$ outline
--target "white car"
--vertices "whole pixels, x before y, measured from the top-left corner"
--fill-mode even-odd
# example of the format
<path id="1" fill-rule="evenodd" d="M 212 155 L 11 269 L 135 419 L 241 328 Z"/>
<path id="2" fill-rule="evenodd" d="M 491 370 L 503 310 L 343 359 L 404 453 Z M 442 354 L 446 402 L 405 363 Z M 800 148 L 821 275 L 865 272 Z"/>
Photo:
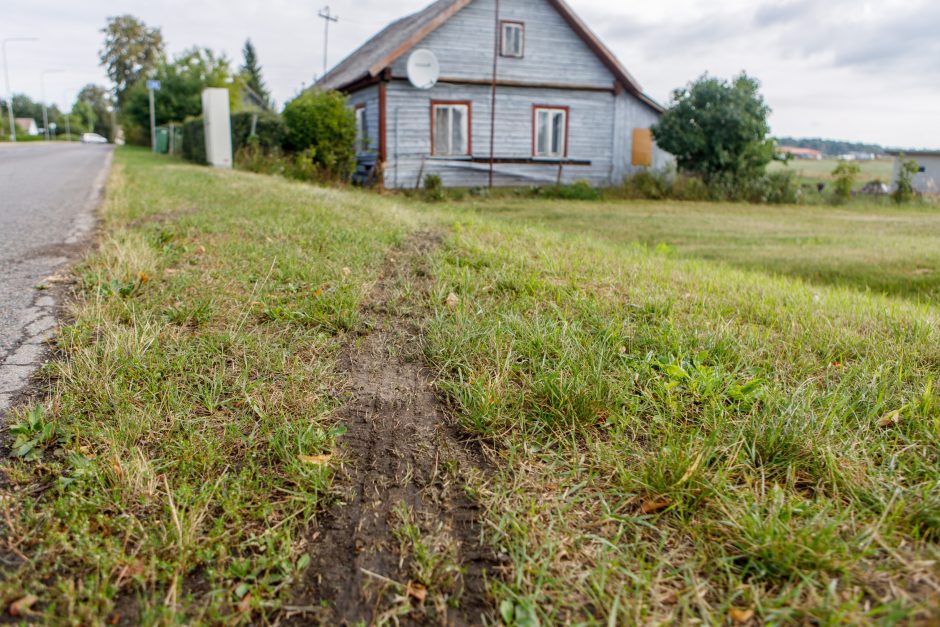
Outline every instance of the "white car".
<path id="1" fill-rule="evenodd" d="M 99 134 L 95 133 L 83 133 L 81 137 L 81 143 L 92 144 L 104 144 L 109 143 L 107 139 Z"/>

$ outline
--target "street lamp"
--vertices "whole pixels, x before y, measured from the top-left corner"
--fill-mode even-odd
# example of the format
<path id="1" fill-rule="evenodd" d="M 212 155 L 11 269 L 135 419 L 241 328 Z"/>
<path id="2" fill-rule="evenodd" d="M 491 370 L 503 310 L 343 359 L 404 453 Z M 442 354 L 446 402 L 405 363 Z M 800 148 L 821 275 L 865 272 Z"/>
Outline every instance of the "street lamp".
<path id="1" fill-rule="evenodd" d="M 65 70 L 57 69 L 47 69 L 41 71 L 40 76 L 41 90 L 41 94 L 43 109 L 43 120 L 45 137 L 46 141 L 50 140 L 47 105 L 46 101 L 44 83 L 45 75 L 53 73 L 61 73 Z"/>
<path id="2" fill-rule="evenodd" d="M 3 39 L 0 48 L 2 48 L 4 73 L 5 79 L 5 85 L 8 99 L 7 104 L 10 128 L 10 141 L 16 142 L 15 121 L 12 106 L 12 101 L 13 95 L 10 88 L 7 58 L 6 46 L 8 42 L 22 42 L 37 41 L 36 37 L 13 37 Z"/>

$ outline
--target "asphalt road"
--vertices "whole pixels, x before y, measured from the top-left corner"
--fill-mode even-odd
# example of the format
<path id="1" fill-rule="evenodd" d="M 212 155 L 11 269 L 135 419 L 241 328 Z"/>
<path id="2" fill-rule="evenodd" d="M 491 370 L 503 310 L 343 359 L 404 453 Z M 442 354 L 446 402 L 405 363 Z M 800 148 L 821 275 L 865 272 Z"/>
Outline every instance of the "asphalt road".
<path id="1" fill-rule="evenodd" d="M 0 146 L 0 416 L 23 389 L 43 356 L 45 340 L 49 337 L 56 323 L 56 290 L 38 290 L 38 285 L 55 286 L 55 276 L 63 271 L 85 245 L 94 225 L 94 210 L 100 199 L 112 152 L 112 146 L 98 145 L 32 143 Z"/>

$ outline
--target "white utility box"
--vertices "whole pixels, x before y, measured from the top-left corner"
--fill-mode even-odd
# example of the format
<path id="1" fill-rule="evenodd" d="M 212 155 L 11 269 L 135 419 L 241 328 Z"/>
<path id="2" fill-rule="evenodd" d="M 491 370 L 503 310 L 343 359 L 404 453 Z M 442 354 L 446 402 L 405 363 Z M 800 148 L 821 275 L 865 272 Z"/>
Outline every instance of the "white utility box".
<path id="1" fill-rule="evenodd" d="M 208 88 L 202 91 L 202 101 L 205 135 L 207 161 L 210 166 L 222 168 L 231 168 L 233 160 L 232 153 L 231 127 L 229 103 L 229 91 L 224 88 Z"/>

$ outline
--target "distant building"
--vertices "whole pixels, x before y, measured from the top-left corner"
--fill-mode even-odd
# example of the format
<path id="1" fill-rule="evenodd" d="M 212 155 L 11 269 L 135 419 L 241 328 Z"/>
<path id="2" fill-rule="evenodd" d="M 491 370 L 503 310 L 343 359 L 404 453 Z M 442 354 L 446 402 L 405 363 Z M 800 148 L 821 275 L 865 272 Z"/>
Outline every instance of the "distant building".
<path id="1" fill-rule="evenodd" d="M 815 160 L 821 160 L 823 156 L 822 152 L 814 149 L 791 146 L 778 146 L 777 151 L 778 153 L 791 155 L 794 159 Z"/>
<path id="2" fill-rule="evenodd" d="M 18 130 L 30 136 L 35 136 L 39 135 L 39 129 L 34 119 L 21 117 L 22 118 L 15 118 L 15 123 Z"/>
<path id="3" fill-rule="evenodd" d="M 915 191 L 922 194 L 935 195 L 940 194 L 940 151 L 911 151 L 907 152 L 891 151 L 887 153 L 895 157 L 895 161 L 892 188 L 896 187 L 902 159 L 907 160 L 914 160 L 918 165 L 918 170 L 913 179 L 913 186 Z"/>

